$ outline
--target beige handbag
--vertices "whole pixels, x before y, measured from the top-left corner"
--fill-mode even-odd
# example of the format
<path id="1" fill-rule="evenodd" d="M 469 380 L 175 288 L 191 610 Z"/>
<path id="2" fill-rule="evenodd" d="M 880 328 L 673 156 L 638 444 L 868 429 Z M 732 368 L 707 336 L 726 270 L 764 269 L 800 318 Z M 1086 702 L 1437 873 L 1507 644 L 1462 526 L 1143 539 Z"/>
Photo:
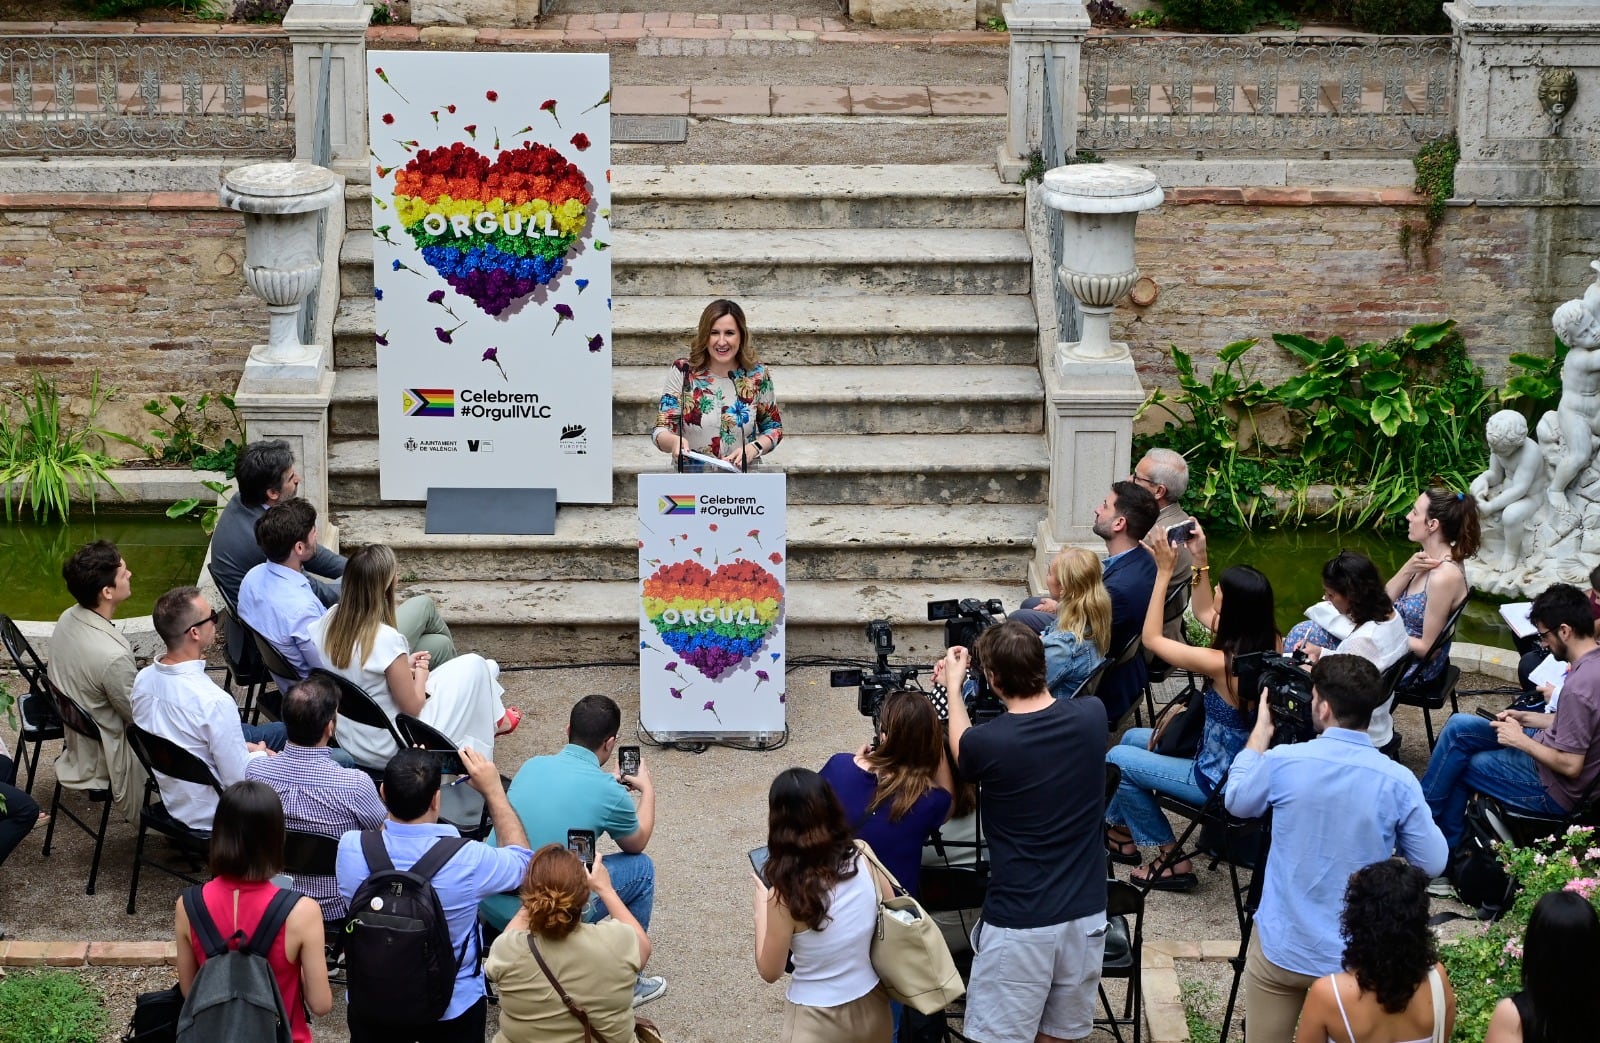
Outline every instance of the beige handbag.
<path id="1" fill-rule="evenodd" d="M 870 948 L 871 963 L 890 998 L 924 1014 L 937 1013 L 965 994 L 965 987 L 938 925 L 880 862 L 868 844 L 857 839 L 856 843 L 866 861 L 893 887 L 894 897 L 885 900 L 879 895 L 876 925 Z"/>

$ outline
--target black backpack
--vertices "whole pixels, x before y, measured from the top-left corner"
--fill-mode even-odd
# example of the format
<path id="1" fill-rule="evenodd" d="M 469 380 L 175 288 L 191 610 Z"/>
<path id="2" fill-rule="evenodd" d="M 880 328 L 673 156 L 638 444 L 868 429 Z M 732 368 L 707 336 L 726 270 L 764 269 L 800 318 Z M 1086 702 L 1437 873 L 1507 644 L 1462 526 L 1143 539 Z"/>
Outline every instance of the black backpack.
<path id="1" fill-rule="evenodd" d="M 469 931 L 458 954 L 451 942 L 449 925 L 431 878 L 469 841 L 458 836 L 439 839 L 409 870 L 396 869 L 383 843 L 381 831 L 363 831 L 359 840 L 370 873 L 354 894 L 345 926 L 344 949 L 347 967 L 349 1010 L 365 1022 L 413 1028 L 441 1020 L 450 1004 L 457 974 L 475 931 Z"/>
<path id="2" fill-rule="evenodd" d="M 1505 871 L 1493 846 L 1497 841 L 1503 846 L 1513 846 L 1515 842 L 1497 802 L 1484 794 L 1474 794 L 1467 805 L 1463 838 L 1451 855 L 1447 869 L 1447 876 L 1461 902 L 1476 909 L 1480 919 L 1497 919 L 1507 911 L 1516 897 L 1517 884 Z"/>
<path id="3" fill-rule="evenodd" d="M 176 1043 L 212 1043 L 222 1039 L 234 1043 L 293 1043 L 288 1014 L 268 956 L 295 904 L 303 897 L 297 891 L 281 889 L 273 896 L 253 934 L 246 940 L 241 930 L 225 940 L 206 907 L 200 886 L 185 889 L 182 899 L 191 930 L 206 957 L 191 986 L 176 1024 Z"/>

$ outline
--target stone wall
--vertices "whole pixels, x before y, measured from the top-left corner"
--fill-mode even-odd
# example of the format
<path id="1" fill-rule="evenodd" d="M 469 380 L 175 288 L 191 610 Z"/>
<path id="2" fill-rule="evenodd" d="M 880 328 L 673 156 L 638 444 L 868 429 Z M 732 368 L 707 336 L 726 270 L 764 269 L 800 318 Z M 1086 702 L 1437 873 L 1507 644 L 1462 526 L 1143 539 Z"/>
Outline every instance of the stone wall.
<path id="1" fill-rule="evenodd" d="M 93 370 L 99 369 L 102 381 L 121 390 L 100 416 L 101 427 L 143 437 L 153 424 L 141 409 L 148 397 L 169 393 L 233 392 L 250 346 L 265 338 L 266 309 L 246 288 L 241 271 L 244 249 L 242 215 L 219 207 L 215 191 L 21 194 L 0 195 L 0 361 L 0 387 L 19 388 L 33 369 L 49 375 L 68 396 L 68 410 L 81 409 Z M 115 443 L 107 449 L 122 457 L 134 451 Z"/>
<path id="2" fill-rule="evenodd" d="M 1176 188 L 1162 207 L 1139 216 L 1138 264 L 1160 286 L 1159 300 L 1142 310 L 1125 301 L 1114 315 L 1115 335 L 1129 343 L 1146 386 L 1177 387 L 1167 349 L 1174 343 L 1198 358 L 1205 374 L 1219 349 L 1235 340 L 1258 337 L 1267 345 L 1251 356 L 1262 375 L 1275 381 L 1288 374 L 1292 359 L 1269 343 L 1272 332 L 1296 332 L 1322 339 L 1337 333 L 1352 342 L 1387 339 L 1412 324 L 1455 318 L 1473 357 L 1497 383 L 1511 351 L 1549 352 L 1551 344 L 1550 314 L 1558 303 L 1577 295 L 1595 277 L 1587 264 L 1600 256 L 1600 207 L 1461 205 L 1450 207 L 1433 245 L 1424 252 L 1413 244 L 1409 263 L 1400 248 L 1400 224 L 1422 222 L 1421 201 L 1407 190 L 1248 189 Z"/>

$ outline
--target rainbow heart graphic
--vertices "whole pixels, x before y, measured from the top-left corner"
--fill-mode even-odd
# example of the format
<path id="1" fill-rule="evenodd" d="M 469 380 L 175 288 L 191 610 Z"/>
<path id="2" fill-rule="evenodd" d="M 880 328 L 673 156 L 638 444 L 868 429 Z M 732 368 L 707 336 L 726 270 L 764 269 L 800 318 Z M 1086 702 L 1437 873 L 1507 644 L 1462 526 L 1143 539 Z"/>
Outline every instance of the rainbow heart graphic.
<path id="1" fill-rule="evenodd" d="M 430 267 L 442 275 L 451 286 L 493 317 L 564 272 L 569 254 L 587 229 L 591 195 L 582 171 L 554 149 L 534 142 L 501 153 L 492 161 L 473 147 L 457 141 L 448 147 L 420 151 L 395 174 L 394 203 L 397 216 Z"/>
<path id="2" fill-rule="evenodd" d="M 760 565 L 742 558 L 720 565 L 715 572 L 694 561 L 665 564 L 643 582 L 643 605 L 646 615 L 666 644 L 686 662 L 712 680 L 757 655 L 781 615 L 784 592 L 776 578 Z"/>

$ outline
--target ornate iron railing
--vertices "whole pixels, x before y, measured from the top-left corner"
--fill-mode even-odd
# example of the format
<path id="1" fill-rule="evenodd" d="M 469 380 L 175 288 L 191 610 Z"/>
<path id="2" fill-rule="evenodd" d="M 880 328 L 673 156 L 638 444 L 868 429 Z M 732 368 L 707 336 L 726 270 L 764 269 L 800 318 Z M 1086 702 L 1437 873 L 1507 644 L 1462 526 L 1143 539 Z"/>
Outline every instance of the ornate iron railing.
<path id="1" fill-rule="evenodd" d="M 1047 206 L 1047 231 L 1050 250 L 1050 278 L 1053 294 L 1057 326 L 1057 341 L 1069 342 L 1079 339 L 1081 316 L 1078 303 L 1057 273 L 1064 259 L 1064 219 L 1061 211 Z M 1045 48 L 1042 70 L 1043 95 L 1041 109 L 1041 154 L 1046 171 L 1076 161 L 1067 155 L 1061 132 L 1063 114 L 1058 106 L 1053 66 L 1059 60 L 1050 48 Z"/>
<path id="2" fill-rule="evenodd" d="M 294 145 L 292 96 L 291 48 L 286 37 L 269 35 L 107 36 L 28 35 L 0 37 L 0 152 L 18 154 L 183 152 L 187 154 L 241 152 L 265 156 L 292 153 Z"/>
<path id="3" fill-rule="evenodd" d="M 1264 154 L 1335 152 L 1351 155 L 1414 150 L 1419 144 L 1447 136 L 1454 129 L 1454 54 L 1452 37 L 1264 36 L 1091 35 L 1082 46 L 1078 147 L 1093 150 L 1146 150 L 1172 153 L 1253 152 Z"/>

